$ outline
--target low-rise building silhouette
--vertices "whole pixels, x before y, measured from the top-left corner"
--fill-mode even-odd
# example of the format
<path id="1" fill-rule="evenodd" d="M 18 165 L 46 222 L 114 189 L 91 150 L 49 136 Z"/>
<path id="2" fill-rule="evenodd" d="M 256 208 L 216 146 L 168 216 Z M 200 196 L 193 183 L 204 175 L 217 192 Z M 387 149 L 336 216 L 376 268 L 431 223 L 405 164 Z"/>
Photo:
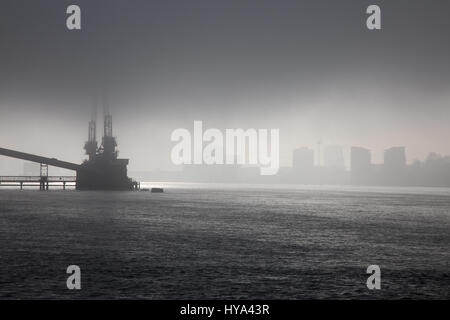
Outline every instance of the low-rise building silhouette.
<path id="1" fill-rule="evenodd" d="M 406 158 L 405 147 L 392 147 L 385 150 L 384 153 L 384 160 L 382 173 L 381 180 L 382 184 L 387 185 L 404 185 L 406 182 Z"/>
<path id="2" fill-rule="evenodd" d="M 384 155 L 384 165 L 385 169 L 390 171 L 397 172 L 400 170 L 404 170 L 406 166 L 406 158 L 405 147 L 392 147 L 390 148 L 385 150 Z"/>

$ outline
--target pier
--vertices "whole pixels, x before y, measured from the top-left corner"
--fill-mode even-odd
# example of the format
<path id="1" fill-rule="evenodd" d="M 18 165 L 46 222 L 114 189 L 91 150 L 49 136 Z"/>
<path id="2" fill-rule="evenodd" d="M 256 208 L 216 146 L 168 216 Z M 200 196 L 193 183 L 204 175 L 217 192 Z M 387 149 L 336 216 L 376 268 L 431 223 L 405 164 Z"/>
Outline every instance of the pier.
<path id="1" fill-rule="evenodd" d="M 22 191 L 26 187 L 39 187 L 39 190 L 46 191 L 50 189 L 50 187 L 59 187 L 66 191 L 66 187 L 71 187 L 76 188 L 76 182 L 77 180 L 75 176 L 0 176 L 0 187 L 19 187 Z"/>
<path id="2" fill-rule="evenodd" d="M 84 148 L 89 158 L 79 164 L 19 151 L 4 148 L 0 148 L 0 156 L 4 156 L 36 163 L 40 163 L 40 175 L 32 176 L 12 176 L 0 177 L 0 186 L 19 186 L 21 190 L 26 186 L 39 186 L 39 190 L 47 190 L 53 186 L 61 186 L 64 190 L 68 185 L 72 185 L 78 190 L 97 190 L 120 191 L 135 191 L 140 189 L 140 183 L 128 177 L 127 168 L 129 160 L 118 158 L 117 141 L 113 135 L 112 124 L 112 118 L 106 97 L 103 97 L 103 122 L 104 126 L 102 142 L 99 148 L 97 140 L 97 105 L 95 104 L 91 120 L 88 127 L 88 141 L 85 143 Z M 48 176 L 48 166 L 74 171 L 77 175 L 72 177 L 62 176 Z"/>
<path id="3" fill-rule="evenodd" d="M 89 158 L 79 164 L 42 156 L 4 148 L 0 148 L 0 156 L 4 156 L 36 163 L 40 164 L 40 176 L 8 176 L 0 177 L 0 186 L 18 186 L 22 189 L 26 186 L 39 186 L 39 190 L 48 190 L 50 186 L 61 186 L 65 190 L 68 185 L 73 185 L 78 190 L 97 190 L 120 191 L 136 191 L 140 189 L 140 183 L 128 177 L 127 173 L 128 159 L 118 158 L 117 141 L 113 135 L 112 124 L 112 116 L 109 111 L 109 107 L 105 96 L 103 97 L 104 133 L 100 147 L 99 148 L 96 135 L 97 105 L 95 104 L 91 120 L 88 126 L 88 140 L 85 144 L 84 148 Z M 76 172 L 76 176 L 71 177 L 63 176 L 48 176 L 48 166 L 74 171 Z"/>

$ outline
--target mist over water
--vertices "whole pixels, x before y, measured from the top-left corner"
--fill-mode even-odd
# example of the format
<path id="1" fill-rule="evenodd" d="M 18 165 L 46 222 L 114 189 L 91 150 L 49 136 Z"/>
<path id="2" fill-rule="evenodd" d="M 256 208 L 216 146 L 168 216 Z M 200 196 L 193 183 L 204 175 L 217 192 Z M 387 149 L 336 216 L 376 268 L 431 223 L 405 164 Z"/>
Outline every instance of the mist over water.
<path id="1" fill-rule="evenodd" d="M 450 154 L 446 139 L 450 134 L 448 123 L 450 94 L 450 47 L 447 39 L 450 28 L 448 1 L 393 1 L 382 4 L 383 29 L 378 32 L 369 32 L 365 26 L 367 4 L 358 0 L 334 1 L 207 1 L 203 0 L 185 1 L 77 1 L 82 10 L 83 26 L 81 32 L 67 32 L 64 21 L 68 1 L 46 1 L 38 3 L 20 0 L 5 0 L 0 13 L 2 51 L 0 87 L 0 144 L 5 147 L 76 162 L 84 160 L 82 147 L 87 137 L 87 128 L 93 96 L 100 87 L 107 87 L 121 156 L 131 159 L 130 169 L 134 171 L 176 170 L 170 159 L 170 133 L 177 128 L 191 128 L 194 120 L 202 120 L 208 128 L 280 128 L 280 159 L 282 167 L 291 165 L 293 149 L 303 146 L 316 148 L 319 140 L 325 145 L 343 146 L 348 167 L 350 146 L 362 146 L 372 150 L 374 163 L 381 163 L 384 150 L 392 146 L 406 146 L 408 164 L 415 159 L 424 160 L 430 152 Z M 0 169 L 6 174 L 17 174 L 22 166 L 1 158 Z"/>

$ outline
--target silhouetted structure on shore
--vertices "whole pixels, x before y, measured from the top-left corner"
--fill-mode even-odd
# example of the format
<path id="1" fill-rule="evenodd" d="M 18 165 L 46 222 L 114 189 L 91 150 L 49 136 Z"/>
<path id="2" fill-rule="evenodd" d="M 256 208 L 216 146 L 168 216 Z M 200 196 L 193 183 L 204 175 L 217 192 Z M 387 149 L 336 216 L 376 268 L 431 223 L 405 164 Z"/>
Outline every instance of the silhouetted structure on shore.
<path id="1" fill-rule="evenodd" d="M 77 173 L 77 189 L 82 190 L 132 190 L 137 188 L 137 183 L 133 182 L 127 175 L 127 167 L 129 159 L 118 159 L 117 142 L 113 135 L 112 120 L 112 116 L 109 111 L 109 107 L 105 96 L 103 97 L 104 130 L 101 147 L 97 148 L 96 133 L 96 105 L 91 120 L 89 123 L 89 131 L 88 140 L 85 145 L 86 154 L 89 156 L 89 160 L 84 161 Z"/>
<path id="2" fill-rule="evenodd" d="M 76 190 L 133 190 L 138 188 L 138 183 L 127 177 L 127 167 L 129 159 L 118 159 L 117 143 L 115 138 L 112 134 L 112 119 L 105 97 L 103 101 L 104 121 L 104 133 L 101 146 L 97 149 L 96 132 L 96 110 L 89 124 L 89 138 L 85 145 L 85 149 L 89 159 L 80 164 L 72 163 L 58 160 L 54 158 L 49 158 L 2 148 L 0 148 L 0 155 L 11 157 L 41 164 L 41 173 L 44 166 L 53 166 L 76 171 Z M 48 189 L 48 174 L 41 174 L 39 179 L 41 191 Z M 29 181 L 23 177 L 22 181 Z"/>
<path id="3" fill-rule="evenodd" d="M 284 183 L 312 185 L 356 185 L 379 186 L 413 186 L 436 187 L 450 187 L 450 156 L 441 156 L 435 153 L 431 153 L 424 162 L 416 161 L 411 164 L 406 164 L 406 147 L 394 147 L 386 149 L 384 153 L 384 164 L 372 164 L 371 150 L 361 147 L 350 147 L 350 169 L 345 169 L 342 148 L 338 147 L 325 148 L 323 166 L 314 165 L 314 150 L 305 146 L 293 151 L 293 167 L 281 167 L 277 175 L 271 176 L 260 176 L 258 168 L 253 166 L 195 165 L 184 166 L 183 171 L 160 171 L 135 173 L 135 177 L 149 181 L 198 182 L 253 183 Z"/>

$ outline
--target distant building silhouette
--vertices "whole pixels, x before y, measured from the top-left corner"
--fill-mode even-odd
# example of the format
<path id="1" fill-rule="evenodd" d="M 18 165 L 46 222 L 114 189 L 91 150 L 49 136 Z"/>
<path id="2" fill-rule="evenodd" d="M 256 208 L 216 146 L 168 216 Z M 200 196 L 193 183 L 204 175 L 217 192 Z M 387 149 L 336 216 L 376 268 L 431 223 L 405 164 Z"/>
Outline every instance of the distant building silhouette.
<path id="1" fill-rule="evenodd" d="M 405 147 L 392 147 L 385 150 L 384 155 L 384 161 L 383 168 L 381 176 L 381 183 L 388 185 L 403 185 L 408 182 L 406 182 L 406 160 Z"/>
<path id="2" fill-rule="evenodd" d="M 384 151 L 384 166 L 386 170 L 397 172 L 400 170 L 404 170 L 406 166 L 406 158 L 405 147 L 392 147 Z"/>
<path id="3" fill-rule="evenodd" d="M 436 168 L 441 169 L 446 166 L 450 164 L 450 156 L 443 156 L 434 152 L 431 152 L 427 157 L 425 161 L 425 166 L 428 168 Z"/>
<path id="4" fill-rule="evenodd" d="M 251 183 L 277 184 L 288 183 L 310 185 L 347 185 L 388 186 L 450 187 L 450 156 L 441 155 L 431 152 L 424 162 L 417 160 L 410 164 L 406 164 L 406 149 L 402 147 L 393 147 L 385 150 L 383 163 L 372 163 L 371 150 L 360 147 L 350 147 L 350 171 L 343 164 L 342 148 L 338 147 L 324 148 L 324 166 L 317 166 L 314 160 L 315 150 L 307 147 L 301 147 L 293 151 L 293 167 L 281 167 L 278 173 L 273 176 L 261 176 L 258 166 L 224 165 L 183 165 L 183 170 L 168 172 L 161 171 L 136 173 L 140 180 L 155 181 L 200 182 Z"/>

